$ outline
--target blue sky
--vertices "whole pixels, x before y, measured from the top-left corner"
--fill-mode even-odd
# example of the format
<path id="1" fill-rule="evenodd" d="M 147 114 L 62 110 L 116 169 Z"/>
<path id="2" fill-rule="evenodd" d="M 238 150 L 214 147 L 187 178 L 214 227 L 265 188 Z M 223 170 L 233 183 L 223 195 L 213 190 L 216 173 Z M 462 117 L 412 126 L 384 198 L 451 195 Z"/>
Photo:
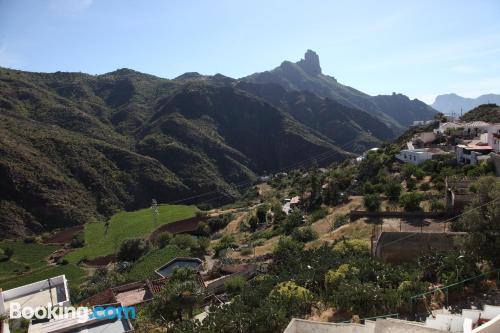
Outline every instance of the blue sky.
<path id="1" fill-rule="evenodd" d="M 327 1 L 305 0 L 301 1 L 185 0 L 141 1 L 108 0 L 0 0 L 0 66 L 39 72 L 76 71 L 99 74 L 125 67 L 171 79 L 189 70 L 207 74 L 221 73 L 235 78 L 276 67 L 284 60 L 299 60 L 308 48 L 319 53 L 323 72 L 334 76 L 342 83 L 350 85 L 370 94 L 385 94 L 399 92 L 430 102 L 439 94 L 453 92 L 469 97 L 487 93 L 500 93 L 500 0 L 462 1 Z"/>

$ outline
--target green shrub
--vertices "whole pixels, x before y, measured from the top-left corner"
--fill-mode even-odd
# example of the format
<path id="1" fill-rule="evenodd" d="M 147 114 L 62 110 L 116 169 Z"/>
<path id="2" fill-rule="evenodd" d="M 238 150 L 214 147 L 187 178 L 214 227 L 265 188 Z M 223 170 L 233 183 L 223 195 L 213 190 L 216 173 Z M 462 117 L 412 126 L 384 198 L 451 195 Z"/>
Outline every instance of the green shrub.
<path id="1" fill-rule="evenodd" d="M 358 256 L 365 255 L 369 255 L 370 251 L 368 242 L 363 240 L 357 239 L 350 240 L 343 240 L 335 244 L 334 250 L 344 255 L 353 256 L 360 255 Z"/>
<path id="2" fill-rule="evenodd" d="M 318 239 L 318 233 L 310 227 L 305 227 L 303 228 L 298 228 L 293 231 L 291 235 L 292 239 L 296 241 L 303 242 L 307 242 Z"/>
<path id="3" fill-rule="evenodd" d="M 392 201 L 397 202 L 401 194 L 402 190 L 402 188 L 401 183 L 394 179 L 392 179 L 385 184 L 384 189 L 385 194 L 390 201 Z"/>
<path id="4" fill-rule="evenodd" d="M 334 230 L 340 227 L 349 223 L 349 219 L 348 215 L 339 215 L 332 224 L 332 230 Z"/>
<path id="5" fill-rule="evenodd" d="M 170 232 L 162 232 L 156 239 L 156 246 L 159 248 L 163 248 L 169 244 L 170 244 L 171 240 L 172 240 L 173 236 Z"/>
<path id="6" fill-rule="evenodd" d="M 254 249 L 250 247 L 246 247 L 246 248 L 241 249 L 240 254 L 243 256 L 247 256 L 253 254 Z"/>
<path id="7" fill-rule="evenodd" d="M 292 211 L 287 217 L 284 223 L 283 224 L 283 229 L 286 234 L 290 234 L 295 228 L 303 224 L 303 217 L 301 212 L 299 211 Z"/>
<path id="8" fill-rule="evenodd" d="M 406 211 L 411 212 L 420 211 L 421 209 L 420 204 L 424 199 L 424 195 L 420 193 L 414 192 L 407 192 L 409 193 L 404 193 L 400 198 L 399 203 L 404 209 Z"/>
<path id="9" fill-rule="evenodd" d="M 377 194 L 368 194 L 364 196 L 364 205 L 367 210 L 371 212 L 376 212 L 380 210 L 381 203 L 381 199 L 379 195 Z"/>
<path id="10" fill-rule="evenodd" d="M 117 256 L 118 261 L 127 261 L 132 262 L 137 260 L 149 250 L 149 241 L 139 238 L 135 238 L 133 239 L 127 239 L 122 242 L 118 251 Z"/>
<path id="11" fill-rule="evenodd" d="M 421 191 L 426 191 L 430 190 L 430 184 L 426 182 L 424 183 L 422 183 L 419 188 L 420 188 Z"/>
<path id="12" fill-rule="evenodd" d="M 14 254 L 14 250 L 10 247 L 7 247 L 3 248 L 3 252 L 4 256 L 8 259 L 6 260 L 10 260 Z"/>
<path id="13" fill-rule="evenodd" d="M 434 198 L 430 202 L 430 209 L 433 213 L 434 212 L 444 211 L 445 208 L 443 203 L 441 201 Z"/>
<path id="14" fill-rule="evenodd" d="M 236 248 L 237 246 L 236 242 L 234 237 L 230 235 L 226 235 L 222 237 L 218 243 L 214 248 L 215 251 L 217 255 L 223 250 L 229 248 Z"/>
<path id="15" fill-rule="evenodd" d="M 207 223 L 212 233 L 220 230 L 226 227 L 233 218 L 233 214 L 223 214 L 225 215 L 221 215 L 214 217 L 212 217 L 207 220 Z"/>
<path id="16" fill-rule="evenodd" d="M 84 236 L 83 232 L 82 232 L 75 234 L 72 238 L 70 245 L 73 248 L 80 248 L 84 246 L 85 244 Z"/>
<path id="17" fill-rule="evenodd" d="M 28 244 L 37 242 L 37 238 L 34 236 L 28 236 L 23 239 L 24 243 L 27 243 Z"/>
<path id="18" fill-rule="evenodd" d="M 244 277 L 240 276 L 236 276 L 232 278 L 231 278 L 224 282 L 224 289 L 228 294 L 233 295 L 239 294 L 243 289 L 246 283 L 246 281 Z"/>
<path id="19" fill-rule="evenodd" d="M 311 214 L 310 212 L 308 219 L 310 223 L 316 222 L 317 221 L 323 218 L 328 215 L 328 210 L 323 208 L 321 208 L 314 210 Z"/>
<path id="20" fill-rule="evenodd" d="M 173 237 L 173 238 L 170 243 L 170 244 L 175 245 L 179 248 L 182 249 L 188 249 L 186 250 L 194 249 L 198 248 L 198 243 L 196 239 L 192 236 L 188 234 L 178 234 Z"/>

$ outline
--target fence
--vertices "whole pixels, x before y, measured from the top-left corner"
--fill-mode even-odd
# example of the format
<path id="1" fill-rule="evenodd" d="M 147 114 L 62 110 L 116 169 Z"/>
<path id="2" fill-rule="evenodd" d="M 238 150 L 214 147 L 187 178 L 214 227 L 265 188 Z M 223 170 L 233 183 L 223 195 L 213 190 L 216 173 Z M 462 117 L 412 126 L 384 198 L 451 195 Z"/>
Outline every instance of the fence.
<path id="1" fill-rule="evenodd" d="M 397 212 L 393 211 L 373 212 L 358 210 L 351 210 L 349 214 L 351 221 L 361 218 L 365 217 L 386 218 L 403 218 L 401 219 L 410 218 L 429 218 L 434 219 L 441 218 L 445 218 L 450 216 L 450 214 L 446 212 Z"/>

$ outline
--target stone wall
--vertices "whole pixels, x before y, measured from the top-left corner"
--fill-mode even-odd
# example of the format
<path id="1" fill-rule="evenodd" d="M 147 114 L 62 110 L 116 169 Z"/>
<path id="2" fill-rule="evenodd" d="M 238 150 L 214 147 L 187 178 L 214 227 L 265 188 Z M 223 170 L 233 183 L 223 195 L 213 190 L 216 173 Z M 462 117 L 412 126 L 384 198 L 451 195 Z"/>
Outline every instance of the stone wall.
<path id="1" fill-rule="evenodd" d="M 438 232 L 434 233 L 428 232 L 423 233 L 409 232 L 382 232 L 375 243 L 373 251 L 375 256 L 391 263 L 401 263 L 414 261 L 421 253 L 433 249 L 433 250 L 446 251 L 457 250 L 461 248 L 462 241 L 466 233 Z"/>

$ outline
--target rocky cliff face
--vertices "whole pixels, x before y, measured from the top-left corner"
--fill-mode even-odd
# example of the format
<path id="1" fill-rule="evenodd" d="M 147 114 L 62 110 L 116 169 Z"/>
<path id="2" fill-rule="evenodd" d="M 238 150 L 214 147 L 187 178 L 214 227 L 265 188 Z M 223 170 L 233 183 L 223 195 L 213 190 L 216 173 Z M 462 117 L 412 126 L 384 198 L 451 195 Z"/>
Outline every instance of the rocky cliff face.
<path id="1" fill-rule="evenodd" d="M 387 124 L 394 131 L 400 133 L 415 120 L 427 120 L 432 119 L 436 111 L 424 103 L 418 100 L 411 100 L 406 96 L 399 94 L 371 96 L 353 88 L 339 83 L 334 77 L 323 74 L 321 70 L 319 58 L 315 52 L 308 50 L 303 59 L 295 63 L 286 60 L 278 67 L 270 71 L 250 75 L 240 80 L 255 83 L 275 83 L 281 85 L 287 90 L 309 91 L 321 97 L 325 97 L 336 101 L 350 108 L 363 110 Z"/>

